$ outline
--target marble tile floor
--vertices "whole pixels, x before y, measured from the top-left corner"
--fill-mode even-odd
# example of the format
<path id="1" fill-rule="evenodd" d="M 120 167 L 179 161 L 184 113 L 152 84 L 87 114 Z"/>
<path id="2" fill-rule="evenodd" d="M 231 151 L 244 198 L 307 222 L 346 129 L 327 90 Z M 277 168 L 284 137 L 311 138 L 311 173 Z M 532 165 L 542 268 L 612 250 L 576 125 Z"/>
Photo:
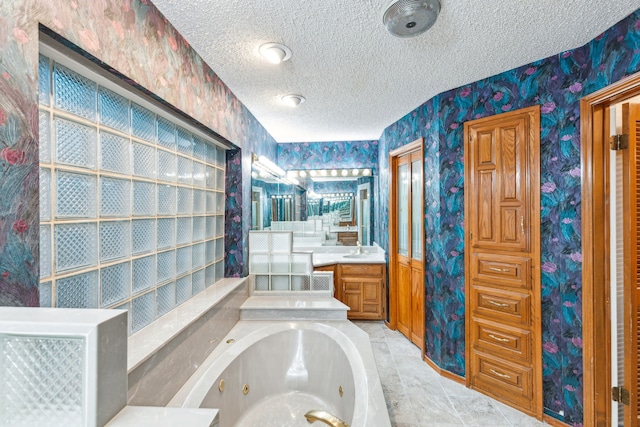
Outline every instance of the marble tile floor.
<path id="1" fill-rule="evenodd" d="M 495 400 L 451 380 L 441 376 L 421 359 L 420 350 L 397 331 L 389 330 L 383 322 L 367 321 L 353 322 L 369 334 L 392 425 L 398 427 L 518 427 L 548 426 L 548 424 L 540 422 Z"/>

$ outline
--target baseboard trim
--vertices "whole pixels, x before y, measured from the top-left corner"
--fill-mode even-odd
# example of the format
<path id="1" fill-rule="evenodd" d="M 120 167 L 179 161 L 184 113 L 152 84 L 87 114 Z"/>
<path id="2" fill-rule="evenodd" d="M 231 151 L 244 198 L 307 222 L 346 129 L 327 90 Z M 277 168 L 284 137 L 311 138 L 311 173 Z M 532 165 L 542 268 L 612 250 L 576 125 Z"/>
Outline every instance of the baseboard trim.
<path id="1" fill-rule="evenodd" d="M 542 421 L 551 426 L 556 427 L 570 427 L 569 424 L 563 422 L 549 415 L 545 414 L 543 414 L 543 416 Z"/>
<path id="2" fill-rule="evenodd" d="M 385 326 L 391 330 L 396 330 L 395 328 L 391 327 L 391 324 L 386 320 L 384 320 L 384 322 Z"/>
<path id="3" fill-rule="evenodd" d="M 466 385 L 466 380 L 462 377 L 449 371 L 443 369 L 436 365 L 431 359 L 424 355 L 423 359 L 426 363 L 440 375 L 444 377 L 452 380 L 462 385 Z"/>

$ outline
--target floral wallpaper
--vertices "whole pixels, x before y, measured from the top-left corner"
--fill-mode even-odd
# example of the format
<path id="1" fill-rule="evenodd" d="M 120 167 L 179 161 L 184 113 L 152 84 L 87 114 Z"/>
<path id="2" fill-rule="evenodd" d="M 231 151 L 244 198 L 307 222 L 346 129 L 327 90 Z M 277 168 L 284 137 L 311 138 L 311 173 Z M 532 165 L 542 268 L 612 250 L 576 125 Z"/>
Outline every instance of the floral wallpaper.
<path id="1" fill-rule="evenodd" d="M 230 180 L 227 184 L 228 197 L 226 243 L 227 260 L 226 275 L 245 274 L 247 230 L 241 223 L 249 223 L 249 213 L 241 207 L 250 203 L 250 151 L 257 147 L 275 159 L 276 155 L 275 141 L 155 7 L 147 0 L 104 0 L 99 2 L 59 0 L 9 0 L 0 3 L 0 60 L 0 305 L 38 306 L 38 221 L 38 163 L 37 76 L 39 25 L 44 26 L 90 56 L 163 102 L 184 113 L 238 147 L 243 148 L 241 162 L 237 153 L 230 153 L 227 164 Z"/>
<path id="2" fill-rule="evenodd" d="M 390 150 L 406 144 L 421 136 L 425 138 L 425 234 L 427 271 L 425 275 L 427 355 L 443 369 L 465 376 L 464 334 L 464 241 L 463 122 L 470 120 L 535 105 L 541 105 L 541 206 L 543 372 L 545 412 L 571 425 L 582 426 L 583 420 L 581 250 L 581 221 L 579 104 L 580 98 L 640 70 L 640 11 L 637 11 L 586 45 L 462 87 L 437 95 L 386 129 L 380 139 L 380 188 L 376 214 L 376 240 L 388 247 L 387 235 L 388 171 L 387 156 Z"/>
<path id="3" fill-rule="evenodd" d="M 319 142 L 289 143 L 277 144 L 277 164 L 285 170 L 298 169 L 333 169 L 354 167 L 361 168 L 371 168 L 376 169 L 378 165 L 378 141 L 342 141 L 338 142 Z"/>

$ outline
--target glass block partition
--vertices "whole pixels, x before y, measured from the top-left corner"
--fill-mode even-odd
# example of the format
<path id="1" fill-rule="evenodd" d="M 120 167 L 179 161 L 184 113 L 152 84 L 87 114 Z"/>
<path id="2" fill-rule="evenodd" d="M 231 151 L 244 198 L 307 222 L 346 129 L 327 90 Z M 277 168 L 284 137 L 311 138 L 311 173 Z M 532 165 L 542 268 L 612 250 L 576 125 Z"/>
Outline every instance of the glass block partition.
<path id="1" fill-rule="evenodd" d="M 293 252 L 293 231 L 249 231 L 249 271 L 253 278 L 253 286 L 252 293 L 271 292 L 275 291 L 282 292 L 296 291 L 319 292 L 324 294 L 333 295 L 333 273 L 327 272 L 313 272 L 312 252 Z"/>
<path id="2" fill-rule="evenodd" d="M 224 222 L 225 150 L 201 133 L 142 99 L 89 72 L 78 73 L 72 63 L 41 55 L 39 62 L 40 193 L 40 306 L 87 308 L 124 308 L 130 311 L 130 332 L 134 332 L 224 277 Z"/>

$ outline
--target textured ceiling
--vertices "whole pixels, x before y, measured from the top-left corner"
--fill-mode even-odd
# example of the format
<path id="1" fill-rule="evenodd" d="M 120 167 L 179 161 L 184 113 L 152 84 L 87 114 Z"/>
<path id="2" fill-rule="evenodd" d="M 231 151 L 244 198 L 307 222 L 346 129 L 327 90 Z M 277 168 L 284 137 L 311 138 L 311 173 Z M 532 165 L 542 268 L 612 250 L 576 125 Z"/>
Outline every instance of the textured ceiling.
<path id="1" fill-rule="evenodd" d="M 441 12 L 434 26 L 427 32 L 414 38 L 402 39 L 389 35 L 382 23 L 382 14 L 391 0 L 152 0 L 155 4 L 274 138 L 279 142 L 339 141 L 378 139 L 385 128 L 438 93 L 475 81 L 584 44 L 640 7 L 640 0 L 441 0 Z M 267 62 L 258 53 L 259 45 L 275 41 L 286 45 L 294 52 L 290 60 L 277 66 Z M 307 101 L 294 109 L 281 104 L 280 96 L 292 93 L 304 95 Z"/>

